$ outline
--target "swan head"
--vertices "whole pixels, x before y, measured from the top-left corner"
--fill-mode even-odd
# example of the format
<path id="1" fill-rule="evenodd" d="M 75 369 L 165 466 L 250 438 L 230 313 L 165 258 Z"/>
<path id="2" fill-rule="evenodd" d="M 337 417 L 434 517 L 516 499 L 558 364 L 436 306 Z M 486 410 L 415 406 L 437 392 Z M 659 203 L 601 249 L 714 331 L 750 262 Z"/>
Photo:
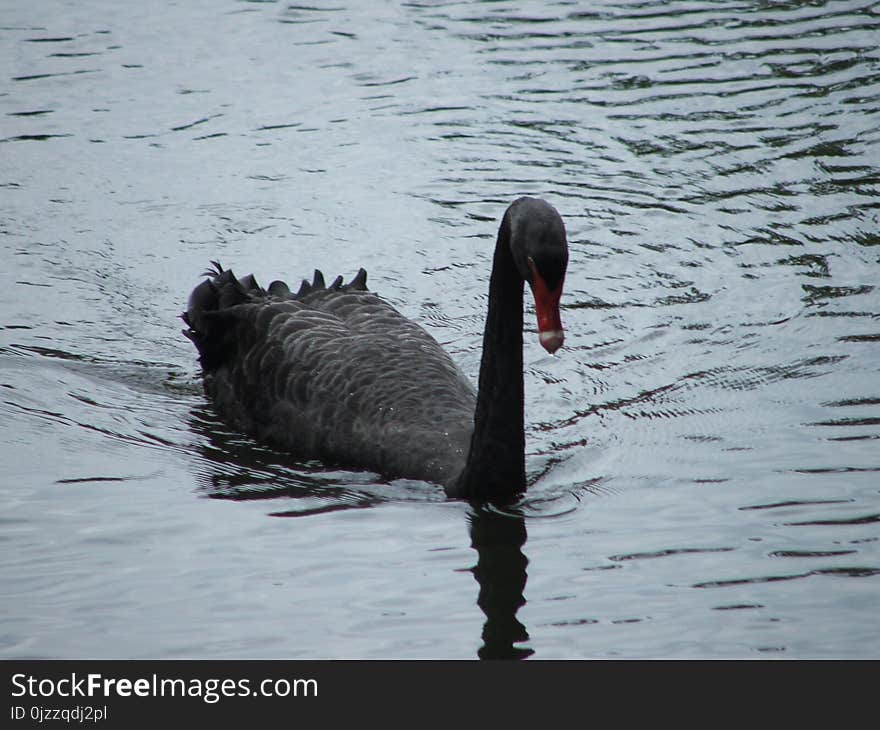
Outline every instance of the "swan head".
<path id="1" fill-rule="evenodd" d="M 568 250 L 565 227 L 561 217 L 554 207 L 541 199 L 522 197 L 512 203 L 505 214 L 509 232 L 510 249 L 519 275 L 529 284 L 534 297 L 540 343 L 551 355 L 563 345 L 564 336 L 559 307 L 568 260 Z"/>

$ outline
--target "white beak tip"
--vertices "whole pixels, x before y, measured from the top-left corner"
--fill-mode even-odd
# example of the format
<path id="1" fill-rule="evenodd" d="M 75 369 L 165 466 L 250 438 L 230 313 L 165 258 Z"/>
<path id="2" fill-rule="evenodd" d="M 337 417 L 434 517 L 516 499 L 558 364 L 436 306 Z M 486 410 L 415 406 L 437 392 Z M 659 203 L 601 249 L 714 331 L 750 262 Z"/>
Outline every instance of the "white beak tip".
<path id="1" fill-rule="evenodd" d="M 562 345 L 564 341 L 564 332 L 561 330 L 539 331 L 539 340 L 541 345 L 551 354 L 555 353 Z"/>

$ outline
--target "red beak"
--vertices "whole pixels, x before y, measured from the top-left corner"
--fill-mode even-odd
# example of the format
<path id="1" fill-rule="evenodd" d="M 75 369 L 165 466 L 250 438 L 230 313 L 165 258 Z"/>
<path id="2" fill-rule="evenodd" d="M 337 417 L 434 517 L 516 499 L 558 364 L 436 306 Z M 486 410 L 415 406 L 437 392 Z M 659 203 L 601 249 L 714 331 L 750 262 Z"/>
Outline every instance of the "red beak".
<path id="1" fill-rule="evenodd" d="M 537 270 L 533 260 L 529 257 L 528 262 L 532 272 L 532 289 L 534 298 L 538 324 L 539 338 L 541 345 L 551 354 L 555 353 L 562 345 L 564 341 L 564 333 L 560 317 L 559 304 L 563 287 L 562 279 L 555 289 L 551 291 Z"/>

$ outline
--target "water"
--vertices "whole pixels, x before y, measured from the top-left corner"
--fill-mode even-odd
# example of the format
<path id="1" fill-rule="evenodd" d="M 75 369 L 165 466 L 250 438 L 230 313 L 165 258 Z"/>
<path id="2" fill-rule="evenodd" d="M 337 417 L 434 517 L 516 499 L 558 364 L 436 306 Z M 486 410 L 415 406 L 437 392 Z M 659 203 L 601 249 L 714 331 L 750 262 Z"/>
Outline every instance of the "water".
<path id="1" fill-rule="evenodd" d="M 880 6 L 867 2 L 337 2 L 313 6 L 227 0 L 151 5 L 94 1 L 6 4 L 0 12 L 0 458 L 2 465 L 0 657 L 877 657 L 880 653 L 880 309 L 878 237 L 880 162 Z M 563 303 L 567 346 L 554 358 L 539 348 L 530 314 L 525 349 L 529 492 L 515 510 L 475 510 L 429 485 L 293 462 L 224 427 L 202 396 L 195 354 L 176 316 L 211 258 L 262 280 L 370 270 L 370 286 L 431 331 L 475 379 L 494 234 L 505 205 L 520 194 L 542 195 L 558 207 L 568 226 L 572 256 Z"/>

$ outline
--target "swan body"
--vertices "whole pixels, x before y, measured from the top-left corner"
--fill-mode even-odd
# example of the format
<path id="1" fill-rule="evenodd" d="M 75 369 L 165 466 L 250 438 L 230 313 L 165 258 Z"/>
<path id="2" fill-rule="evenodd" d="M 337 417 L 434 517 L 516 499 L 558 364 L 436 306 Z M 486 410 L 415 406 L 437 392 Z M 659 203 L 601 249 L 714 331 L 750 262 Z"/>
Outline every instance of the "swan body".
<path id="1" fill-rule="evenodd" d="M 551 352 L 561 346 L 563 337 L 558 308 L 567 261 L 567 247 L 562 219 L 549 203 L 533 198 L 520 198 L 508 207 L 499 230 L 493 266 L 478 392 L 433 337 L 367 288 L 363 269 L 347 284 L 339 277 L 328 286 L 319 271 L 295 293 L 279 280 L 263 290 L 251 275 L 240 279 L 218 265 L 192 293 L 183 318 L 189 328 L 183 332 L 199 349 L 205 390 L 221 414 L 237 428 L 295 455 L 376 471 L 387 476 L 420 479 L 443 485 L 449 496 L 481 500 L 508 500 L 525 491 L 522 349 L 522 298 L 524 281 L 529 283 L 535 295 L 541 344 Z"/>

